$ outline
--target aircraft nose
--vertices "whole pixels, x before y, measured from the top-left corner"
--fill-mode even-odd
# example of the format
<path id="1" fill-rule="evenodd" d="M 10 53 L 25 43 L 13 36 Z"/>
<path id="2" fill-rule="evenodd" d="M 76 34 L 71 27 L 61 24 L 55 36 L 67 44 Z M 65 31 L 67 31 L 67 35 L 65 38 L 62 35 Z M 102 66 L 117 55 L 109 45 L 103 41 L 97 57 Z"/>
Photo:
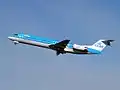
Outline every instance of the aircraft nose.
<path id="1" fill-rule="evenodd" d="M 9 35 L 8 39 L 12 40 L 13 38 L 14 37 L 10 37 Z"/>

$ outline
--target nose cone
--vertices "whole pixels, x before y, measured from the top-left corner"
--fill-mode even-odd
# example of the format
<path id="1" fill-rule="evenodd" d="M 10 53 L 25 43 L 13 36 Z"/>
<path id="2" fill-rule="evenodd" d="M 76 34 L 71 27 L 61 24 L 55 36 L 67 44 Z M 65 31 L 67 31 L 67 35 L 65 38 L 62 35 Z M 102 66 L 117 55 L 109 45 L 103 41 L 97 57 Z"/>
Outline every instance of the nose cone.
<path id="1" fill-rule="evenodd" d="M 8 39 L 10 40 L 14 40 L 12 39 L 14 38 L 9 36 Z"/>
<path id="2" fill-rule="evenodd" d="M 9 35 L 8 39 L 12 38 L 10 37 Z"/>

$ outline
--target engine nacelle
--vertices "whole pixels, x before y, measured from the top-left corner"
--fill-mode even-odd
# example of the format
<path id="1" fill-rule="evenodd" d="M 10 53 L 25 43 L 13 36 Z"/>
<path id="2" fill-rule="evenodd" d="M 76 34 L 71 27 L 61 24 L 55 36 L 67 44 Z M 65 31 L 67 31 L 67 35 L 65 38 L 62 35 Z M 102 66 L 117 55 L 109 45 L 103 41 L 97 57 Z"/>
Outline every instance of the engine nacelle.
<path id="1" fill-rule="evenodd" d="M 13 42 L 15 45 L 20 43 L 17 41 L 13 41 Z"/>
<path id="2" fill-rule="evenodd" d="M 73 47 L 73 49 L 79 50 L 83 50 L 83 51 L 87 49 L 87 47 L 80 45 L 74 44 Z"/>

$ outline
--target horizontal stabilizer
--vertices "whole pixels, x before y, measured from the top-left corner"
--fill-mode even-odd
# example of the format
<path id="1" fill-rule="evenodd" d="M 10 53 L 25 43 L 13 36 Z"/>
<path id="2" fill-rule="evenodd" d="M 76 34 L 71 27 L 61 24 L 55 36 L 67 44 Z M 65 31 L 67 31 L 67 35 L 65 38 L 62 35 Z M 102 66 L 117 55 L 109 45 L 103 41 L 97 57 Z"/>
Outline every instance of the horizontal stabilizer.
<path id="1" fill-rule="evenodd" d="M 106 45 L 111 46 L 111 42 L 115 41 L 113 40 L 104 40 L 106 41 L 101 41 Z"/>

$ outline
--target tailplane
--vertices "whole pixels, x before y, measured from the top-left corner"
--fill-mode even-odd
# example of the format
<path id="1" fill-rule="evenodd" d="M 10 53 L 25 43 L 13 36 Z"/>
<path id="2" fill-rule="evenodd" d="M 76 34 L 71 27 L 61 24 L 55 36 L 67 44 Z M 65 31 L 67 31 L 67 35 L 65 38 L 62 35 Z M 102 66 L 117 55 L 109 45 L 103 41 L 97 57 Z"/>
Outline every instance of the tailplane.
<path id="1" fill-rule="evenodd" d="M 111 42 L 115 41 L 113 40 L 100 40 L 98 41 L 94 44 L 92 45 L 92 49 L 98 50 L 100 52 L 107 46 L 111 46 Z"/>

